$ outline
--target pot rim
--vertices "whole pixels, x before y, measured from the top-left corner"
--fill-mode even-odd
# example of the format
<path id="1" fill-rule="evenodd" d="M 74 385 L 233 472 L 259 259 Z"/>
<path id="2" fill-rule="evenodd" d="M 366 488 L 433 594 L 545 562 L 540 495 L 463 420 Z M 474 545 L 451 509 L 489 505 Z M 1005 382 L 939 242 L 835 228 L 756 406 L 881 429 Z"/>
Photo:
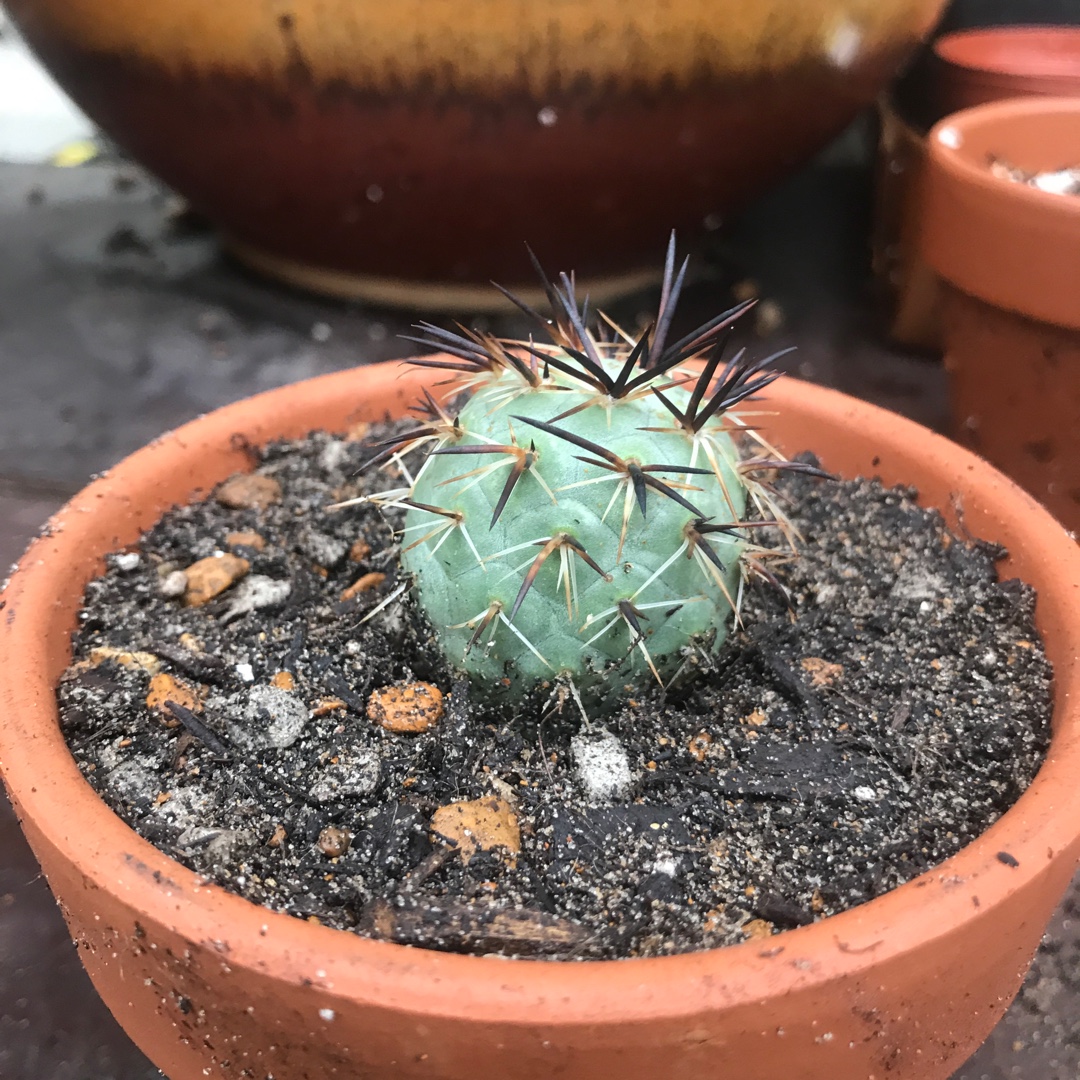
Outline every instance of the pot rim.
<path id="1" fill-rule="evenodd" d="M 1000 820 L 949 860 L 872 902 L 770 939 L 677 956 L 611 961 L 551 962 L 453 955 L 376 941 L 269 911 L 204 880 L 150 845 L 113 814 L 82 777 L 58 729 L 53 676 L 64 668 L 75 600 L 64 609 L 57 597 L 85 584 L 111 542 L 94 515 L 102 501 L 133 504 L 140 493 L 155 500 L 128 532 L 145 530 L 182 492 L 203 491 L 240 468 L 246 459 L 235 437 L 241 431 L 254 442 L 302 434 L 313 425 L 296 420 L 297 409 L 367 399 L 369 419 L 379 415 L 386 392 L 404 407 L 433 373 L 391 362 L 337 373 L 260 394 L 190 422 L 137 452 L 75 496 L 28 549 L 0 599 L 0 696 L 5 714 L 0 730 L 0 768 L 32 840 L 61 852 L 92 885 L 123 894 L 126 902 L 195 943 L 228 943 L 229 963 L 313 984 L 327 994 L 410 1012 L 499 1022 L 573 1026 L 691 1015 L 721 1007 L 759 1004 L 768 997 L 848 978 L 976 916 L 970 886 L 975 883 L 983 913 L 1038 876 L 1054 856 L 1077 857 L 1080 842 L 1080 547 L 1033 499 L 973 454 L 914 423 L 846 395 L 785 377 L 771 387 L 767 403 L 811 423 L 833 424 L 833 444 L 865 445 L 868 430 L 878 451 L 889 483 L 916 452 L 943 475 L 943 491 L 966 490 L 977 529 L 999 520 L 998 536 L 1055 588 L 1040 587 L 1039 609 L 1065 628 L 1056 646 L 1055 733 L 1049 756 L 1030 787 Z M 225 451 L 196 476 L 182 466 L 210 443 Z M 159 463 L 171 460 L 171 487 L 155 486 Z M 997 857 L 1006 850 L 1016 867 Z"/>
<path id="2" fill-rule="evenodd" d="M 939 60 L 960 71 L 995 76 L 1009 80 L 1080 80 L 1080 26 L 1069 24 L 1023 24 L 957 30 L 942 35 L 933 42 L 932 50 Z M 1071 63 L 1051 63 L 1060 60 L 1062 51 L 1052 46 L 1068 46 L 1065 56 Z M 991 45 L 993 55 L 987 56 L 979 52 L 979 45 Z M 1007 51 L 1009 46 L 1020 46 L 1022 51 L 1015 53 Z"/>
<path id="3" fill-rule="evenodd" d="M 1032 122 L 1067 123 L 1076 130 L 1076 158 L 1080 164 L 1080 96 L 1076 97 L 1023 97 L 991 102 L 958 111 L 938 122 L 927 135 L 927 162 L 923 180 L 920 244 L 925 258 L 939 275 L 965 292 L 995 306 L 1059 326 L 1080 330 L 1080 312 L 1073 284 L 1080 272 L 1080 196 L 1055 194 L 995 176 L 981 157 L 975 161 L 968 144 L 972 137 L 979 139 L 988 131 L 1000 129 L 1003 155 L 1008 158 L 1008 133 L 1012 130 L 1030 131 Z M 1072 272 L 1061 271 L 1064 263 Z"/>

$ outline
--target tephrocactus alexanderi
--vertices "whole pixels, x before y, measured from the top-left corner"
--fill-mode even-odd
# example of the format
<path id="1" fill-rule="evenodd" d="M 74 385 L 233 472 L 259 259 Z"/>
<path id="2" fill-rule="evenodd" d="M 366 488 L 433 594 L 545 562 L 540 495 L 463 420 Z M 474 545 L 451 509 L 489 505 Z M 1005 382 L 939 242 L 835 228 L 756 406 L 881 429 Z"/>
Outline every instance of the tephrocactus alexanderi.
<path id="1" fill-rule="evenodd" d="M 454 333 L 424 323 L 425 341 L 448 355 L 413 362 L 457 375 L 451 394 L 470 393 L 466 403 L 443 404 L 429 392 L 419 407 L 424 424 L 381 443 L 371 463 L 393 461 L 409 485 L 370 498 L 385 505 L 407 508 L 400 559 L 449 662 L 490 694 L 522 691 L 562 676 L 594 700 L 605 682 L 619 687 L 672 677 L 695 642 L 715 648 L 725 637 L 738 609 L 743 583 L 753 573 L 771 578 L 764 561 L 774 553 L 749 542 L 748 527 L 783 523 L 763 479 L 779 468 L 808 468 L 782 460 L 733 409 L 777 377 L 740 351 L 725 363 L 722 356 L 732 323 L 752 305 L 738 304 L 672 344 L 666 340 L 687 265 L 674 272 L 674 240 L 668 250 L 660 307 L 655 322 L 634 338 L 601 317 L 597 329 L 587 328 L 587 303 L 577 304 L 573 279 L 564 274 L 555 288 L 541 272 L 553 320 L 505 293 L 543 329 L 552 343 L 501 340 L 477 331 Z M 744 456 L 737 442 L 745 437 L 756 440 L 761 455 Z"/>

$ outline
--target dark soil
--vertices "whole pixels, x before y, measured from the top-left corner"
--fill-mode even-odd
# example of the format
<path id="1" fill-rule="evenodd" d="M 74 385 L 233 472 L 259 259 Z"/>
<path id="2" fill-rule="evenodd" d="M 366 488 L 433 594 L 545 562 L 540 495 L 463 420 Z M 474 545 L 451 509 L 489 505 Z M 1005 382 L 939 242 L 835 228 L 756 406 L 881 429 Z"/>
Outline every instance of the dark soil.
<path id="1" fill-rule="evenodd" d="M 172 512 L 88 588 L 72 666 L 60 687 L 63 726 L 81 770 L 113 809 L 162 850 L 211 880 L 270 908 L 345 929 L 441 950 L 587 958 L 666 954 L 718 946 L 800 925 L 877 897 L 951 855 L 1001 815 L 1030 783 L 1049 739 L 1050 671 L 1033 624 L 1034 593 L 1021 582 L 996 580 L 997 548 L 947 533 L 938 514 L 915 506 L 914 492 L 865 481 L 831 483 L 795 476 L 781 482 L 791 517 L 805 538 L 799 558 L 777 569 L 792 603 L 768 585 L 749 589 L 740 628 L 714 657 L 702 648 L 687 659 L 697 674 L 677 691 L 649 687 L 628 697 L 614 714 L 585 722 L 566 689 L 553 686 L 514 706 L 484 709 L 430 647 L 430 630 L 399 591 L 392 530 L 373 508 L 326 509 L 360 490 L 361 444 L 317 434 L 303 443 L 276 445 L 257 456 L 256 470 L 281 482 L 282 501 L 262 509 L 230 509 L 214 499 Z M 438 807 L 483 796 L 511 804 L 520 823 L 521 852 L 479 850 L 470 858 L 429 828 Z M 422 734 L 392 734 L 366 716 L 373 690 L 418 679 L 435 684 L 447 696 L 444 718 Z M 183 606 L 173 572 L 226 549 L 250 560 L 250 574 L 204 607 Z M 149 667 L 202 695 L 192 706 L 148 707 Z M 628 785 L 599 799 L 588 761 L 629 766 Z M 377 586 L 342 602 L 341 594 L 358 576 L 385 573 Z M 264 549 L 232 540 L 235 532 L 258 532 Z M 109 655 L 102 645 L 150 656 Z M 356 562 L 358 539 L 371 550 Z"/>

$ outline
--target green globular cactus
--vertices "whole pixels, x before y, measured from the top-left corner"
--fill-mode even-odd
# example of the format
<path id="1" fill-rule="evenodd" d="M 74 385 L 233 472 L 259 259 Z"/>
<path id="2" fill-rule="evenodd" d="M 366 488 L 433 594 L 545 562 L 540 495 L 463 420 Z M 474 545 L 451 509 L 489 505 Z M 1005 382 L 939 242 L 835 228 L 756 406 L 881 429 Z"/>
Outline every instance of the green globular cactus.
<path id="1" fill-rule="evenodd" d="M 768 578 L 767 552 L 747 542 L 748 525 L 783 524 L 760 477 L 788 464 L 763 444 L 765 456 L 745 457 L 737 440 L 754 432 L 731 410 L 777 377 L 741 354 L 724 363 L 723 350 L 731 325 L 751 304 L 738 304 L 672 345 L 665 341 L 687 264 L 674 274 L 674 246 L 668 252 L 660 310 L 655 323 L 634 339 L 606 323 L 606 332 L 590 332 L 568 276 L 557 289 L 540 273 L 555 318 L 549 321 L 509 294 L 552 337 L 552 344 L 502 341 L 477 332 L 453 333 L 425 324 L 426 341 L 450 355 L 415 362 L 458 372 L 470 398 L 458 409 L 426 395 L 423 426 L 379 445 L 378 461 L 397 461 L 410 485 L 378 497 L 382 502 L 407 508 L 400 558 L 448 661 L 492 694 L 523 691 L 563 676 L 592 699 L 606 682 L 619 687 L 672 677 L 695 641 L 715 649 L 728 634 L 746 576 L 755 571 Z"/>

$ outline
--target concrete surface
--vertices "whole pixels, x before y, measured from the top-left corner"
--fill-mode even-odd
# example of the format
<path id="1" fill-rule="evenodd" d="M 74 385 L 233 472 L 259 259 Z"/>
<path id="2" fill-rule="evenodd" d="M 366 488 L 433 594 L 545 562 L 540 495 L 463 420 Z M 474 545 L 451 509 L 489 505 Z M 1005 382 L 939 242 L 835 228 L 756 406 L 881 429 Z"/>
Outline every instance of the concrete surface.
<path id="1" fill-rule="evenodd" d="M 74 142 L 93 138 L 94 127 L 87 117 L 77 108 L 36 60 L 15 30 L 8 16 L 0 4 L 0 162 L 37 162 L 45 160 Z"/>
<path id="2" fill-rule="evenodd" d="M 130 167 L 92 166 L 69 170 L 0 163 L 0 567 L 9 564 L 48 514 L 89 477 L 169 427 L 246 394 L 330 370 L 407 354 L 412 347 L 396 339 L 416 319 L 414 314 L 324 302 L 257 281 L 222 258 L 211 234 L 176 215 L 176 201 Z M 729 286 L 752 277 L 783 314 L 783 325 L 759 348 L 800 347 L 786 362 L 799 374 L 887 405 L 936 427 L 944 419 L 944 381 L 935 360 L 903 353 L 879 341 L 865 276 L 867 175 L 858 165 L 834 163 L 805 172 L 750 211 L 710 251 L 707 274 L 688 295 L 686 319 L 715 312 Z M 85 978 L 52 900 L 5 804 L 0 809 L 0 1076 L 8 1080 L 142 1080 L 160 1076 L 111 1021 Z M 989 1041 L 953 1080 L 1074 1080 L 1080 1073 L 1080 994 L 1075 891 L 1060 910 L 1022 993 Z M 644 294 L 617 305 L 616 313 L 630 323 L 655 300 Z M 514 331 L 514 319 L 494 319 L 492 329 Z"/>

